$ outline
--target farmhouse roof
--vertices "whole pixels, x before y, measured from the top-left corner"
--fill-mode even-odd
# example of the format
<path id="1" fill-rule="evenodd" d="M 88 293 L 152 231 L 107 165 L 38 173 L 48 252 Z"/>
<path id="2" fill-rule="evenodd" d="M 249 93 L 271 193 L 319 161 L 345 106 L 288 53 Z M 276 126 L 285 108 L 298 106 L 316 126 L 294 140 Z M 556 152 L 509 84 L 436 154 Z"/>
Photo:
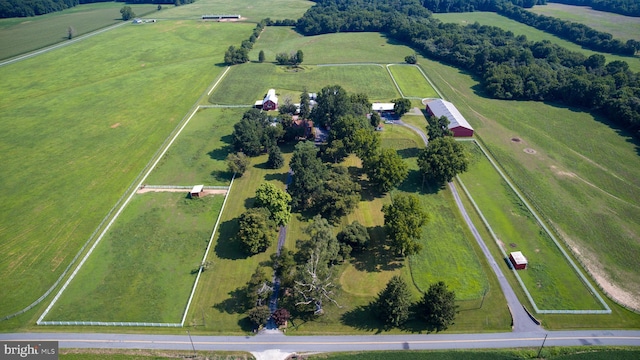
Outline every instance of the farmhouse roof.
<path id="1" fill-rule="evenodd" d="M 428 102 L 427 105 L 433 114 L 437 117 L 446 116 L 450 122 L 448 128 L 450 129 L 458 127 L 462 127 L 473 130 L 471 126 L 454 105 L 450 102 L 440 99 L 439 99 Z"/>
<path id="2" fill-rule="evenodd" d="M 271 101 L 276 104 L 278 103 L 278 98 L 276 94 L 275 89 L 269 89 L 263 101 L 263 103 L 266 103 L 267 101 Z"/>
<path id="3" fill-rule="evenodd" d="M 203 189 L 204 185 L 194 185 L 191 191 L 191 193 L 199 193 L 203 191 Z"/>
<path id="4" fill-rule="evenodd" d="M 392 103 L 381 103 L 375 102 L 377 103 L 372 103 L 372 110 L 377 111 L 392 111 L 394 110 L 394 106 L 395 104 L 391 102 Z"/>
<path id="5" fill-rule="evenodd" d="M 528 262 L 526 258 L 522 253 L 521 251 L 516 251 L 518 252 L 511 252 L 510 255 L 517 265 L 526 265 Z"/>

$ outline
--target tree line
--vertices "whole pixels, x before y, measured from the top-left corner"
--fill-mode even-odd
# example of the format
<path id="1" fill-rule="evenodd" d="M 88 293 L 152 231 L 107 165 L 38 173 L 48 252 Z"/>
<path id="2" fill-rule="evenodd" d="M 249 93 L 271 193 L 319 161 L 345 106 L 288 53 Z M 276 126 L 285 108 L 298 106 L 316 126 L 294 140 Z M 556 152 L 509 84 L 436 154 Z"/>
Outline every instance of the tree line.
<path id="1" fill-rule="evenodd" d="M 346 0 L 321 0 L 308 10 L 298 22 L 296 28 L 306 36 L 339 31 L 375 31 L 384 33 L 395 40 L 407 44 L 423 55 L 469 71 L 479 77 L 487 95 L 494 98 L 561 102 L 600 113 L 611 121 L 639 136 L 640 124 L 640 74 L 632 72 L 625 61 L 612 61 L 606 65 L 604 56 L 598 54 L 587 57 L 546 41 L 531 42 L 523 35 L 517 36 L 500 28 L 476 23 L 464 26 L 451 23 L 445 24 L 432 18 L 423 6 L 416 1 L 384 0 L 363 0 L 356 3 Z"/>
<path id="2" fill-rule="evenodd" d="M 555 3 L 560 3 L 570 5 L 585 6 L 589 6 L 596 10 L 609 12 L 624 15 L 638 17 L 640 16 L 640 3 L 636 0 L 548 0 L 548 2 Z"/>

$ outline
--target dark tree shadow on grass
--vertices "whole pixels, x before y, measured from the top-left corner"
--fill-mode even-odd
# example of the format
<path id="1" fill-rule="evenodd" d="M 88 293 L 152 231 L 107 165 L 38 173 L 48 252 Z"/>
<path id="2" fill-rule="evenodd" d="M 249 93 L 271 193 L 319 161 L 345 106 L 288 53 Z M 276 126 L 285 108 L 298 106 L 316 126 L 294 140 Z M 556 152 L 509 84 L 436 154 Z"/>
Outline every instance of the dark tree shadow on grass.
<path id="1" fill-rule="evenodd" d="M 376 318 L 373 312 L 373 308 L 371 304 L 359 306 L 343 314 L 340 319 L 341 323 L 354 329 L 374 332 L 378 334 L 384 331 L 388 330 L 388 328 Z"/>
<path id="2" fill-rule="evenodd" d="M 419 153 L 419 148 L 415 148 L 411 147 L 413 148 L 409 148 L 401 149 L 396 151 L 399 156 L 404 159 L 412 158 L 414 157 L 418 157 Z"/>
<path id="3" fill-rule="evenodd" d="M 244 313 L 247 309 L 248 300 L 246 296 L 246 290 L 243 286 L 228 293 L 230 297 L 217 304 L 213 305 L 212 307 L 222 312 L 230 314 Z"/>
<path id="4" fill-rule="evenodd" d="M 211 159 L 215 160 L 224 161 L 225 161 L 229 153 L 234 153 L 235 151 L 232 145 L 228 144 L 212 150 L 207 153 Z"/>
<path id="5" fill-rule="evenodd" d="M 266 174 L 263 178 L 267 181 L 274 181 L 272 180 L 280 181 L 284 184 L 286 184 L 286 180 L 288 175 L 288 171 L 285 171 L 281 173 Z"/>
<path id="6" fill-rule="evenodd" d="M 408 175 L 404 182 L 398 186 L 398 190 L 410 193 L 429 194 L 435 194 L 442 190 L 446 188 L 446 184 L 437 184 L 426 181 L 423 184 L 423 178 L 421 172 L 418 170 L 410 170 Z"/>
<path id="7" fill-rule="evenodd" d="M 223 259 L 229 259 L 234 260 L 247 258 L 248 256 L 242 249 L 240 243 L 235 236 L 238 232 L 239 228 L 238 219 L 233 219 L 221 223 L 219 229 L 220 234 L 214 249 L 217 256 Z"/>
<path id="8" fill-rule="evenodd" d="M 374 227 L 367 228 L 370 238 L 371 239 L 362 252 L 354 253 L 351 262 L 356 269 L 360 271 L 372 272 L 391 271 L 402 267 L 403 260 L 395 256 L 385 245 L 385 234 L 383 226 L 376 226 Z"/>

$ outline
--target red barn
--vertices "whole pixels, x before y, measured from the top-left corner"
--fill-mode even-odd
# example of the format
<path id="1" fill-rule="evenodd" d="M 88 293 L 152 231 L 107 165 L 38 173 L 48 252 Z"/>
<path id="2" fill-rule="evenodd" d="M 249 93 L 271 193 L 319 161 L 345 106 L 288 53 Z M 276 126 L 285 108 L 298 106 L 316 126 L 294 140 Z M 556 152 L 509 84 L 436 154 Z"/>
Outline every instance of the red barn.
<path id="1" fill-rule="evenodd" d="M 272 110 L 277 110 L 278 108 L 278 99 L 274 89 L 269 89 L 266 96 L 265 97 L 262 104 L 262 109 L 267 111 Z"/>
<path id="2" fill-rule="evenodd" d="M 525 256 L 519 251 L 515 252 L 511 252 L 509 256 L 509 258 L 515 269 L 518 270 L 526 269 L 527 267 L 528 262 Z"/>
<path id="3" fill-rule="evenodd" d="M 426 102 L 424 102 L 426 106 L 426 111 L 429 115 L 437 117 L 446 116 L 450 122 L 448 127 L 453 133 L 453 137 L 472 137 L 474 131 L 468 122 L 451 102 L 440 99 L 437 99 Z"/>

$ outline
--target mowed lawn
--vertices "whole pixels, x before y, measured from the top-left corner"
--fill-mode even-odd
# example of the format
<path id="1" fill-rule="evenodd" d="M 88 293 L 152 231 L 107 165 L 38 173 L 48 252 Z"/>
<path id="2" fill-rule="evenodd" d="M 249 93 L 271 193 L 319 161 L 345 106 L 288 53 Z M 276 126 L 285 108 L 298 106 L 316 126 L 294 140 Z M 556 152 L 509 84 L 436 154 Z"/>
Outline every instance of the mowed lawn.
<path id="1" fill-rule="evenodd" d="M 587 57 L 594 54 L 600 54 L 604 56 L 608 62 L 618 60 L 627 62 L 631 70 L 636 72 L 640 71 L 640 57 L 621 56 L 605 53 L 601 53 L 586 49 L 578 45 L 558 37 L 494 13 L 488 12 L 470 12 L 468 13 L 458 13 L 434 14 L 433 16 L 445 23 L 457 23 L 461 25 L 467 25 L 477 22 L 482 25 L 493 26 L 512 31 L 516 35 L 525 35 L 529 41 L 537 41 L 548 40 L 553 43 L 563 47 L 569 50 L 582 53 Z"/>
<path id="2" fill-rule="evenodd" d="M 220 195 L 189 199 L 186 192 L 151 193 L 137 194 L 121 215 L 47 316 L 46 321 L 166 322 L 177 323 L 181 321 L 196 275 L 194 271 L 198 269 L 225 196 Z"/>
<path id="3" fill-rule="evenodd" d="M 156 185 L 194 185 L 198 184 L 227 186 L 233 174 L 228 171 L 225 159 L 228 154 L 233 151 L 231 134 L 233 130 L 233 126 L 247 109 L 225 109 L 217 108 L 209 109 L 201 108 L 196 113 L 151 174 L 146 180 L 145 184 Z"/>
<path id="4" fill-rule="evenodd" d="M 250 54 L 251 61 L 257 61 L 261 49 L 265 54 L 265 62 L 275 62 L 275 58 L 278 53 L 291 53 L 299 49 L 303 51 L 304 57 L 303 65 L 351 63 L 376 63 L 380 64 L 395 63 L 403 63 L 406 56 L 414 54 L 413 50 L 409 47 L 399 44 L 380 33 L 341 33 L 312 36 L 302 36 L 292 28 L 286 27 L 266 27 Z"/>
<path id="5" fill-rule="evenodd" d="M 75 31 L 75 37 L 121 22 L 121 15 L 119 11 L 124 5 L 118 2 L 109 2 L 105 3 L 84 4 L 59 12 L 33 17 L 0 19 L 0 59 L 5 59 L 38 49 L 53 44 L 68 41 L 68 30 L 71 26 Z M 149 4 L 130 5 L 133 11 L 138 15 L 155 13 L 158 6 Z"/>
<path id="6" fill-rule="evenodd" d="M 300 95 L 305 88 L 310 92 L 319 92 L 323 87 L 338 84 L 344 88 L 348 93 L 364 93 L 368 95 L 370 101 L 388 101 L 399 96 L 386 69 L 382 66 L 376 65 L 324 66 L 306 66 L 301 69 L 294 70 L 272 64 L 249 63 L 233 67 L 229 72 L 209 99 L 210 103 L 226 105 L 253 105 L 256 100 L 262 100 L 269 88 L 274 88 L 282 102 L 287 95 L 294 103 L 299 102 Z"/>
<path id="7" fill-rule="evenodd" d="M 481 139 L 518 187 L 573 251 L 599 283 L 609 292 L 626 301 L 638 299 L 640 276 L 633 264 L 640 256 L 638 244 L 640 210 L 634 204 L 640 203 L 640 166 L 638 166 L 637 141 L 624 132 L 610 126 L 603 120 L 580 110 L 536 102 L 499 101 L 487 98 L 477 91 L 477 81 L 457 69 L 419 57 L 420 65 L 446 99 L 453 102 L 476 130 Z M 639 326 L 640 317 L 613 305 L 613 316 L 542 316 L 548 326 L 554 328 Z M 527 153 L 525 149 L 535 149 L 535 154 Z"/>
<path id="8" fill-rule="evenodd" d="M 297 19 L 301 17 L 307 9 L 314 5 L 312 1 L 304 0 L 238 0 L 234 1 L 218 0 L 199 0 L 194 3 L 174 8 L 166 12 L 162 11 L 162 18 L 181 20 L 200 20 L 204 14 L 239 14 L 244 19 L 241 21 L 256 23 L 263 19 L 268 18 L 273 20 L 282 19 Z"/>
<path id="9" fill-rule="evenodd" d="M 213 65 L 221 61 L 225 48 L 231 43 L 238 43 L 251 32 L 252 25 L 211 23 L 192 26 L 186 23 L 165 21 L 147 26 L 128 25 L 61 49 L 0 68 L 0 110 L 0 150 L 3 167 L 0 219 L 0 252 L 6 255 L 0 260 L 0 274 L 3 286 L 12 291 L 3 291 L 0 297 L 0 314 L 7 315 L 28 305 L 40 296 L 51 286 L 118 199 L 150 160 L 163 142 L 206 88 L 222 69 Z"/>
<path id="10" fill-rule="evenodd" d="M 434 98 L 439 97 L 437 93 L 428 82 L 424 76 L 420 71 L 418 67 L 411 65 L 397 65 L 393 66 L 388 66 L 388 68 L 399 87 L 405 97 L 420 98 Z"/>
<path id="11" fill-rule="evenodd" d="M 616 14 L 602 11 L 598 11 L 586 6 L 574 6 L 556 3 L 548 3 L 543 6 L 535 6 L 528 10 L 536 14 L 550 16 L 583 24 L 600 31 L 610 33 L 615 38 L 625 41 L 629 39 L 634 39 L 640 41 L 640 18 Z"/>
<path id="12" fill-rule="evenodd" d="M 465 142 L 464 144 L 470 156 L 470 165 L 468 171 L 460 175 L 460 179 L 468 190 L 496 235 L 499 246 L 508 254 L 513 251 L 522 251 L 529 263 L 527 270 L 518 272 L 538 308 L 542 310 L 599 310 L 603 308 L 592 295 L 549 236 L 544 231 L 524 204 L 508 186 L 474 142 Z M 493 239 L 485 239 L 485 241 L 496 241 Z"/>

